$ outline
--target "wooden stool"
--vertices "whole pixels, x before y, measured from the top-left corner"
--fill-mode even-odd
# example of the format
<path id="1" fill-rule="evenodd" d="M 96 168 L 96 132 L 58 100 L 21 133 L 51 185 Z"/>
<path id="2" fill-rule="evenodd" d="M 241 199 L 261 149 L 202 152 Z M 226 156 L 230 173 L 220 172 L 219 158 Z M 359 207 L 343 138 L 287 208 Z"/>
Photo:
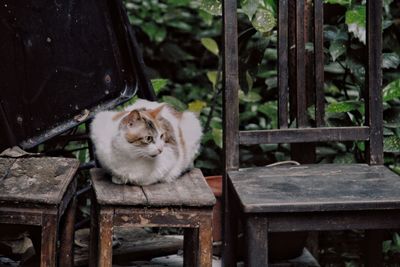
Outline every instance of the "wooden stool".
<path id="1" fill-rule="evenodd" d="M 52 267 L 57 265 L 57 245 L 59 224 L 63 214 L 65 214 L 64 222 L 61 228 L 61 237 L 59 259 L 59 266 L 73 266 L 73 256 L 74 228 L 76 201 L 75 199 L 76 183 L 75 174 L 79 166 L 79 162 L 75 159 L 59 158 L 47 158 L 22 158 L 16 159 L 4 158 L 0 158 L 0 223 L 5 224 L 33 225 L 42 227 L 41 240 L 41 253 L 40 266 L 43 267 L 47 266 Z"/>
<path id="2" fill-rule="evenodd" d="M 128 185 L 117 185 L 112 183 L 110 178 L 103 169 L 92 169 L 91 174 L 94 191 L 91 216 L 90 267 L 112 267 L 112 239 L 114 226 L 157 227 L 184 227 L 184 266 L 212 266 L 212 208 L 215 203 L 215 199 L 200 170 L 194 169 L 185 174 L 173 183 L 164 183 L 141 187 Z"/>

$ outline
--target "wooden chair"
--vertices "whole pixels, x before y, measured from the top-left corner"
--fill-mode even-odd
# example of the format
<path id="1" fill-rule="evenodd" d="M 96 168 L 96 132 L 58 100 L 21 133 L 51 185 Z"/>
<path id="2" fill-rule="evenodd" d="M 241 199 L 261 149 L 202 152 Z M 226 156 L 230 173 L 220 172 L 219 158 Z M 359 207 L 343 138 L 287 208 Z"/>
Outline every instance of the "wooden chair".
<path id="1" fill-rule="evenodd" d="M 233 0 L 224 0 L 223 4 L 224 38 L 224 145 L 225 171 L 224 194 L 225 229 L 224 266 L 236 266 L 235 245 L 237 234 L 237 220 L 241 219 L 244 230 L 246 247 L 245 266 L 268 266 L 269 233 L 280 232 L 315 231 L 357 229 L 366 230 L 367 241 L 366 266 L 383 266 L 381 243 L 379 229 L 400 228 L 400 178 L 383 166 L 383 122 L 381 90 L 381 59 L 382 39 L 381 34 L 382 0 L 367 0 L 367 72 L 365 98 L 366 121 L 365 126 L 355 127 L 324 127 L 324 101 L 323 0 L 313 0 L 314 16 L 314 48 L 315 128 L 307 125 L 306 108 L 306 88 L 304 16 L 305 0 L 279 0 L 278 33 L 278 49 L 279 129 L 256 131 L 239 131 L 238 66 L 237 2 Z M 296 143 L 342 141 L 354 141 L 365 140 L 367 164 L 315 164 L 267 168 L 263 167 L 239 170 L 239 145 L 246 145 L 274 143 Z M 295 82 L 290 84 L 290 94 L 294 94 L 294 103 L 297 128 L 288 128 L 289 77 L 294 77 Z M 294 45 L 289 43 L 289 29 L 295 24 L 294 37 Z M 289 74 L 289 63 L 294 60 L 294 74 Z M 293 60 L 289 52 L 289 46 L 295 50 Z M 290 2 L 294 10 L 288 11 Z M 293 16 L 290 21 L 288 13 Z"/>
<path id="2" fill-rule="evenodd" d="M 112 183 L 110 178 L 103 169 L 91 169 L 91 175 L 94 192 L 92 204 L 91 219 L 90 262 L 91 267 L 112 267 L 112 239 L 114 226 L 131 227 L 184 227 L 184 266 L 192 266 L 211 267 L 212 263 L 212 208 L 215 203 L 215 199 L 200 170 L 194 169 L 185 174 L 173 183 L 164 183 L 147 186 L 117 185 Z"/>
<path id="3" fill-rule="evenodd" d="M 16 159 L 6 158 L 0 158 L 0 224 L 11 224 L 41 226 L 41 246 L 40 267 L 47 267 L 62 266 L 69 267 L 73 267 L 73 255 L 74 231 L 75 214 L 76 202 L 75 198 L 76 184 L 75 174 L 80 163 L 75 159 L 57 158 L 47 158 L 20 158 Z M 57 242 L 60 241 L 59 260 L 57 262 Z M 64 217 L 62 225 L 59 227 L 62 217 Z M 58 238 L 60 231 L 60 240 Z"/>

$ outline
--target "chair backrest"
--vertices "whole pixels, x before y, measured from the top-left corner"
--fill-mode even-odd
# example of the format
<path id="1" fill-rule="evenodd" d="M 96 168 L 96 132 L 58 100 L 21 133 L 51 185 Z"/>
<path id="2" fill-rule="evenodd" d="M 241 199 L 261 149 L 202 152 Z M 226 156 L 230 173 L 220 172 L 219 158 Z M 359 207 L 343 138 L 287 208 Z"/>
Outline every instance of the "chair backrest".
<path id="1" fill-rule="evenodd" d="M 382 0 L 367 0 L 366 38 L 367 42 L 367 60 L 364 98 L 365 108 L 365 125 L 357 127 L 324 127 L 324 77 L 323 0 L 313 0 L 313 22 L 314 50 L 313 57 L 314 79 L 312 88 L 315 88 L 315 124 L 312 128 L 307 123 L 306 86 L 306 69 L 304 64 L 306 55 L 305 42 L 305 0 L 278 0 L 278 91 L 278 115 L 279 129 L 252 131 L 239 131 L 239 85 L 237 15 L 237 0 L 223 0 L 224 76 L 223 114 L 224 124 L 224 149 L 225 171 L 239 168 L 239 145 L 246 145 L 276 143 L 294 143 L 362 140 L 366 142 L 366 159 L 370 165 L 383 164 L 383 121 L 381 91 L 382 7 Z M 288 128 L 289 113 L 288 108 L 289 97 L 294 97 L 296 128 Z M 289 83 L 289 67 L 294 68 L 294 83 Z M 294 42 L 294 46 L 289 42 L 289 30 Z M 295 53 L 289 53 L 289 47 L 293 47 Z M 291 60 L 295 62 L 294 66 L 289 66 Z M 289 84 L 291 85 L 290 92 L 289 96 Z"/>

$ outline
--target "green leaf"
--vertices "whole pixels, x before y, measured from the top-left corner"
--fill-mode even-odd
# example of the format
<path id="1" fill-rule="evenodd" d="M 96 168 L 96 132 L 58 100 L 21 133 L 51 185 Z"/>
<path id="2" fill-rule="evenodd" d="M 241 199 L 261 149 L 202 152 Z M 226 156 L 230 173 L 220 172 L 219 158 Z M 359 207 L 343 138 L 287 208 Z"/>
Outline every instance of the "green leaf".
<path id="1" fill-rule="evenodd" d="M 387 253 L 391 250 L 392 242 L 391 240 L 385 240 L 382 245 L 382 251 L 383 253 Z"/>
<path id="2" fill-rule="evenodd" d="M 224 132 L 220 129 L 213 128 L 212 130 L 212 134 L 214 142 L 218 147 L 222 148 L 223 144 L 222 132 Z"/>
<path id="3" fill-rule="evenodd" d="M 399 247 L 400 247 L 400 237 L 398 233 L 394 233 L 393 239 L 394 243 L 394 246 Z"/>
<path id="4" fill-rule="evenodd" d="M 358 5 L 359 6 L 356 6 L 352 9 L 347 11 L 345 15 L 345 21 L 348 27 L 349 32 L 353 33 L 355 37 L 359 39 L 362 43 L 366 44 L 366 8 L 367 7 Z"/>
<path id="5" fill-rule="evenodd" d="M 191 111 L 196 113 L 200 113 L 203 109 L 203 108 L 207 106 L 207 103 L 203 101 L 199 100 L 196 100 L 194 101 L 190 103 L 189 102 L 188 109 Z"/>
<path id="6" fill-rule="evenodd" d="M 249 91 L 246 95 L 241 89 L 239 92 L 239 99 L 245 102 L 252 103 L 257 102 L 261 100 L 261 96 L 257 93 L 253 91 Z"/>
<path id="7" fill-rule="evenodd" d="M 244 13 L 248 16 L 249 20 L 251 20 L 256 12 L 260 4 L 260 0 L 241 0 L 241 8 Z"/>
<path id="8" fill-rule="evenodd" d="M 253 88 L 253 84 L 254 84 L 253 78 L 250 74 L 249 71 L 246 71 L 246 79 L 248 87 L 248 90 L 251 90 Z"/>
<path id="9" fill-rule="evenodd" d="M 167 0 L 167 2 L 169 5 L 178 6 L 187 6 L 190 2 L 192 0 Z"/>
<path id="10" fill-rule="evenodd" d="M 209 51 L 215 55 L 218 56 L 219 54 L 219 50 L 218 45 L 215 40 L 214 40 L 211 38 L 201 38 L 201 42 L 204 47 Z"/>
<path id="11" fill-rule="evenodd" d="M 382 68 L 387 69 L 391 68 L 395 69 L 399 66 L 400 62 L 400 58 L 398 54 L 393 52 L 394 53 L 383 53 L 383 55 Z"/>
<path id="12" fill-rule="evenodd" d="M 388 84 L 383 90 L 383 100 L 385 101 L 389 101 L 395 99 L 400 98 L 400 79 L 398 79 Z"/>
<path id="13" fill-rule="evenodd" d="M 345 53 L 347 49 L 345 43 L 342 41 L 333 41 L 330 46 L 329 48 L 329 52 L 331 56 L 333 61 L 336 61 L 337 57 L 338 58 Z"/>
<path id="14" fill-rule="evenodd" d="M 167 79 L 152 79 L 151 82 L 152 85 L 154 90 L 155 90 L 156 94 L 157 94 L 168 84 L 169 80 Z"/>
<path id="15" fill-rule="evenodd" d="M 400 151 L 400 137 L 393 135 L 392 136 L 386 137 L 384 139 L 384 152 L 393 153 L 399 153 Z"/>
<path id="16" fill-rule="evenodd" d="M 252 24 L 256 30 L 262 33 L 267 33 L 273 30 L 273 29 L 276 25 L 276 20 L 273 12 L 269 9 L 263 8 L 259 8 L 255 14 L 252 20 Z"/>
<path id="17" fill-rule="evenodd" d="M 351 5 L 351 1 L 353 0 L 324 0 L 324 3 L 332 4 L 336 4 L 345 6 L 349 6 Z"/>
<path id="18" fill-rule="evenodd" d="M 218 71 L 208 71 L 207 74 L 207 76 L 209 80 L 212 84 L 214 89 L 215 89 L 218 81 L 217 80 L 218 75 Z"/>
<path id="19" fill-rule="evenodd" d="M 187 108 L 185 104 L 176 98 L 172 96 L 163 96 L 162 99 L 162 101 L 169 104 L 175 108 L 179 111 L 183 111 Z"/>
<path id="20" fill-rule="evenodd" d="M 352 111 L 357 109 L 361 107 L 362 103 L 359 101 L 350 101 L 352 100 L 348 101 L 338 102 L 331 103 L 327 106 L 326 111 L 328 113 L 342 113 Z"/>
<path id="21" fill-rule="evenodd" d="M 222 5 L 220 0 L 201 0 L 200 9 L 201 9 L 207 12 L 212 15 L 217 16 L 223 15 L 222 14 Z"/>
<path id="22" fill-rule="evenodd" d="M 270 121 L 270 128 L 274 129 L 277 128 L 278 120 L 277 116 L 278 112 L 278 110 L 277 101 L 271 101 L 258 106 L 258 111 L 262 113 L 268 117 Z"/>
<path id="23" fill-rule="evenodd" d="M 161 27 L 156 24 L 152 22 L 148 22 L 141 25 L 141 27 L 146 34 L 148 35 L 151 40 L 156 42 L 159 43 L 163 41 L 166 37 L 167 33 L 165 28 L 163 27 Z"/>

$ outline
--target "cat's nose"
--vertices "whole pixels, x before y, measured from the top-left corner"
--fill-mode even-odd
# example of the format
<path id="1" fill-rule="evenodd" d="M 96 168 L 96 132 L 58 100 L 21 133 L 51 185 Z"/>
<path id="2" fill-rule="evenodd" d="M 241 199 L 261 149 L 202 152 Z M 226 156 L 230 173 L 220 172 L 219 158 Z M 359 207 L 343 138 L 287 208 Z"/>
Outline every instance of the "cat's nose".
<path id="1" fill-rule="evenodd" d="M 159 148 L 157 149 L 159 154 L 161 154 L 163 150 L 162 148 Z"/>

